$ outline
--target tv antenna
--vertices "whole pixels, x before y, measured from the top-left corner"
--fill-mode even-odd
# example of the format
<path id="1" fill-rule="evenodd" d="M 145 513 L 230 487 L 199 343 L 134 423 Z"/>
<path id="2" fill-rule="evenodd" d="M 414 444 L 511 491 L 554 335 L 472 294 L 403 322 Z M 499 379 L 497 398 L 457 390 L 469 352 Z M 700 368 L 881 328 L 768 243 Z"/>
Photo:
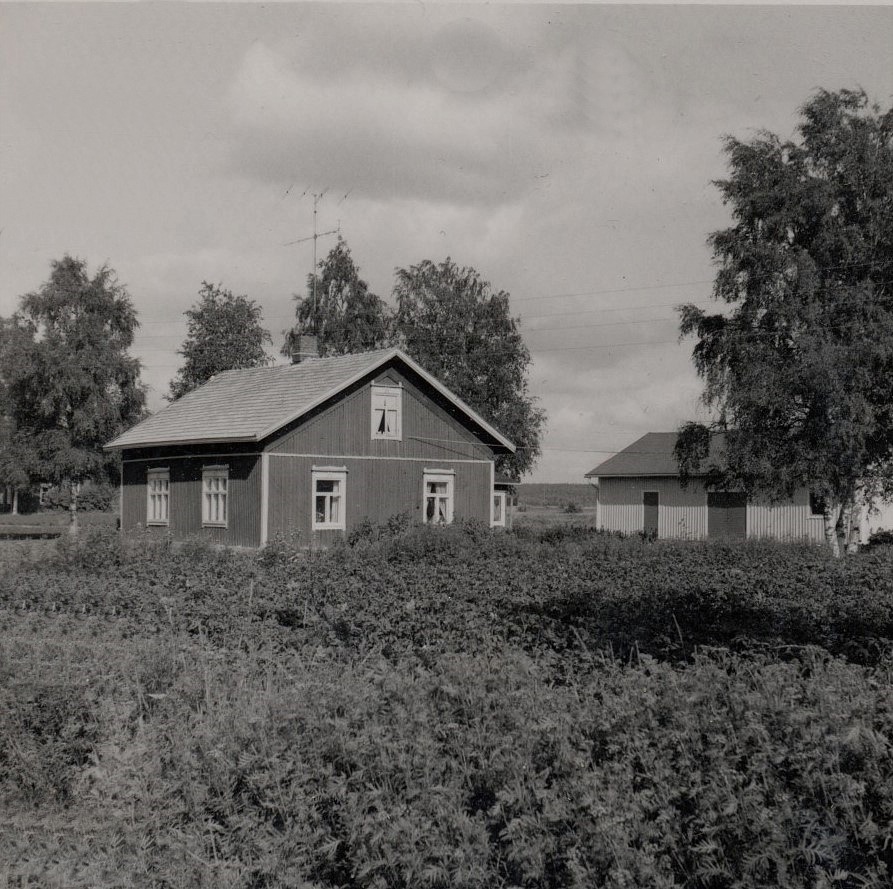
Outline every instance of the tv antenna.
<path id="1" fill-rule="evenodd" d="M 340 235 L 340 219 L 336 228 L 322 233 L 317 231 L 318 208 L 319 202 L 327 192 L 328 188 L 319 193 L 311 193 L 313 200 L 313 235 L 307 237 L 301 238 L 285 243 L 284 246 L 290 246 L 307 242 L 313 240 L 312 292 L 312 307 L 313 315 L 315 315 L 317 299 L 316 287 L 317 277 L 316 273 L 317 267 L 317 242 L 319 238 L 334 234 Z"/>

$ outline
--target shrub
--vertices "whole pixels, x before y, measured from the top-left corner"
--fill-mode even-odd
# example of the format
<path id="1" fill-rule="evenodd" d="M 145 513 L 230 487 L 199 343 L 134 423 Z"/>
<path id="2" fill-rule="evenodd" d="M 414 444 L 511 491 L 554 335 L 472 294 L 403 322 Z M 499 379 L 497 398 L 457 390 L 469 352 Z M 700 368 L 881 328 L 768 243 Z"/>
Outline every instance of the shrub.
<path id="1" fill-rule="evenodd" d="M 867 546 L 870 547 L 893 546 L 893 530 L 883 529 L 876 530 L 870 535 Z"/>
<path id="2" fill-rule="evenodd" d="M 409 513 L 404 512 L 390 516 L 384 523 L 377 523 L 367 517 L 355 525 L 348 534 L 346 540 L 347 544 L 352 547 L 363 544 L 375 543 L 384 540 L 391 540 L 406 534 L 416 522 Z"/>
<path id="3" fill-rule="evenodd" d="M 292 564 L 296 560 L 302 558 L 303 554 L 300 531 L 292 531 L 288 533 L 276 534 L 270 539 L 265 547 L 258 552 L 257 557 L 258 562 L 262 567 L 270 568 L 277 566 Z"/>
<path id="4" fill-rule="evenodd" d="M 105 484 L 91 482 L 87 482 L 82 485 L 77 501 L 79 509 L 88 510 L 108 511 L 112 506 L 117 494 L 113 487 Z M 68 510 L 71 502 L 70 490 L 66 487 L 53 487 L 44 496 L 44 508 L 54 510 Z"/>
<path id="5" fill-rule="evenodd" d="M 54 564 L 68 570 L 82 570 L 93 573 L 102 573 L 126 564 L 151 563 L 170 552 L 173 543 L 170 535 L 144 531 L 124 535 L 112 528 L 101 526 L 91 526 L 81 529 L 77 535 L 70 535 L 66 529 L 56 541 Z"/>

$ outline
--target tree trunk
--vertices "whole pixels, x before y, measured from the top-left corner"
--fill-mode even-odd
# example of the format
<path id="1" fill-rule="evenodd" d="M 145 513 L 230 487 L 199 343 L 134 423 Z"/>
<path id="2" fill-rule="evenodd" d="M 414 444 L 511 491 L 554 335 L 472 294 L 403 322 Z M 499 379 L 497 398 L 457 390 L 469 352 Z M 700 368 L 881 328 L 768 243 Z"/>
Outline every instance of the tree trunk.
<path id="1" fill-rule="evenodd" d="M 842 504 L 833 504 L 827 500 L 823 515 L 824 523 L 824 535 L 826 543 L 835 558 L 841 557 L 840 539 L 838 535 L 838 524 L 843 513 Z"/>
<path id="2" fill-rule="evenodd" d="M 19 493 L 18 488 L 12 487 L 12 496 L 11 515 L 18 515 L 18 501 Z"/>
<path id="3" fill-rule="evenodd" d="M 858 553 L 861 541 L 861 525 L 862 511 L 859 504 L 854 500 L 849 507 L 847 518 L 847 527 L 846 552 L 849 554 Z"/>
<path id="4" fill-rule="evenodd" d="M 77 499 L 80 487 L 80 483 L 72 482 L 70 486 L 69 525 L 69 534 L 73 536 L 77 535 L 79 530 L 78 526 L 77 503 Z"/>

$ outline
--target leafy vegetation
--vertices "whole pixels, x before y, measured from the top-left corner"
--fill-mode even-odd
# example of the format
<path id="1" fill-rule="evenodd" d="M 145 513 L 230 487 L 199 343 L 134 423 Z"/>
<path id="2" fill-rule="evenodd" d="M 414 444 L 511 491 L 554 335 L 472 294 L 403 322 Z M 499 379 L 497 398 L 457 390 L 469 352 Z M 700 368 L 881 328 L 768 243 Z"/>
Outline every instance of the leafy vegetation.
<path id="1" fill-rule="evenodd" d="M 262 327 L 262 310 L 254 301 L 243 295 L 234 295 L 230 290 L 204 281 L 199 291 L 199 299 L 185 314 L 188 321 L 187 337 L 179 352 L 185 361 L 170 384 L 170 391 L 165 397 L 170 401 L 176 400 L 207 382 L 215 375 L 229 370 L 264 366 L 271 363 L 263 347 L 272 342 L 270 333 Z"/>
<path id="2" fill-rule="evenodd" d="M 496 468 L 515 480 L 532 469 L 541 451 L 541 437 L 547 417 L 529 392 L 528 375 L 531 358 L 520 332 L 517 318 L 511 317 L 508 292 L 497 291 L 473 268 L 460 266 L 448 258 L 437 265 L 428 259 L 415 266 L 397 269 L 393 294 L 397 305 L 393 326 L 395 342 L 447 387 L 478 412 L 516 445 L 517 453 L 497 455 Z"/>
<path id="3" fill-rule="evenodd" d="M 110 267 L 104 265 L 91 278 L 85 262 L 67 255 L 51 264 L 51 275 L 39 290 L 21 296 L 19 311 L 2 328 L 0 340 L 0 415 L 6 416 L 0 436 L 0 481 L 23 491 L 29 482 L 44 481 L 69 488 L 72 530 L 77 527 L 77 496 L 82 481 L 115 481 L 119 468 L 116 456 L 103 453 L 103 445 L 143 416 L 145 391 L 139 380 L 140 362 L 128 354 L 139 324 L 129 294 Z"/>
<path id="4" fill-rule="evenodd" d="M 296 325 L 286 332 L 282 354 L 293 359 L 300 350 L 301 335 L 315 335 L 320 356 L 338 355 L 371 350 L 386 345 L 389 340 L 390 313 L 386 303 L 368 289 L 368 284 L 360 276 L 347 244 L 339 234 L 337 244 L 319 264 L 319 273 L 308 275 L 306 296 L 296 295 Z"/>
<path id="5" fill-rule="evenodd" d="M 15 816 L 0 837 L 0 854 L 13 881 L 49 886 L 668 887 L 886 886 L 893 869 L 893 551 L 881 545 L 850 560 L 832 561 L 822 549 L 776 545 L 644 544 L 569 525 L 496 534 L 473 522 L 446 528 L 409 528 L 398 518 L 328 552 L 301 552 L 283 542 L 258 556 L 171 547 L 163 536 L 123 540 L 101 529 L 60 543 L 54 558 L 0 573 L 0 690 L 0 804 Z"/>
<path id="6" fill-rule="evenodd" d="M 839 553 L 849 516 L 859 494 L 875 497 L 893 487 L 893 161 L 893 107 L 883 111 L 860 90 L 819 91 L 802 106 L 797 138 L 789 141 L 764 131 L 747 142 L 728 136 L 724 142 L 730 169 L 729 178 L 716 183 L 734 218 L 734 226 L 711 234 L 710 242 L 719 268 L 713 291 L 723 310 L 711 314 L 694 305 L 681 306 L 681 334 L 697 336 L 692 359 L 705 384 L 704 402 L 715 411 L 715 424 L 684 426 L 676 449 L 684 475 L 706 459 L 710 432 L 725 432 L 727 446 L 721 469 L 726 486 L 787 497 L 804 486 L 823 498 L 826 536 L 831 548 Z M 852 521 L 850 547 L 859 538 Z"/>
<path id="7" fill-rule="evenodd" d="M 545 415 L 528 389 L 529 352 L 518 329 L 518 320 L 510 315 L 509 293 L 495 290 L 474 268 L 461 267 L 448 258 L 438 264 L 429 260 L 395 271 L 394 311 L 367 287 L 345 241 L 339 236 L 337 244 L 318 265 L 318 273 L 308 276 L 306 296 L 296 295 L 296 324 L 286 334 L 282 355 L 300 356 L 302 335 L 315 335 L 320 355 L 335 355 L 392 345 L 400 347 L 516 445 L 517 453 L 497 456 L 497 469 L 516 479 L 533 467 L 539 455 Z"/>

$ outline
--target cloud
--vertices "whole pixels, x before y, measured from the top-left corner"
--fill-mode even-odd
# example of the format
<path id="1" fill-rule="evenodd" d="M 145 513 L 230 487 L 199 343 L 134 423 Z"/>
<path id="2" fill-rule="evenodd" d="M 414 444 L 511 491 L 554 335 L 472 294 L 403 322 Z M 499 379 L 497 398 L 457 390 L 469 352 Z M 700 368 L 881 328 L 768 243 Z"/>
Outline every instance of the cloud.
<path id="1" fill-rule="evenodd" d="M 518 102 L 497 102 L 422 82 L 397 85 L 387 79 L 355 70 L 321 83 L 288 64 L 284 57 L 260 43 L 247 52 L 231 92 L 235 148 L 233 165 L 241 171 L 266 181 L 319 183 L 370 197 L 406 198 L 421 197 L 433 201 L 475 203 L 509 200 L 531 187 L 543 161 L 541 141 L 536 137 L 536 121 L 518 112 Z"/>
<path id="2" fill-rule="evenodd" d="M 571 29 L 552 30 L 528 12 L 519 25 L 502 17 L 497 27 L 487 23 L 487 15 L 444 20 L 442 11 L 432 21 L 404 14 L 396 25 L 391 18 L 360 16 L 360 24 L 339 22 L 340 29 L 316 24 L 298 39 L 254 43 L 245 54 L 228 91 L 233 145 L 231 168 L 262 181 L 350 189 L 364 196 L 492 206 L 518 199 L 537 187 L 558 158 L 569 158 L 575 166 L 601 145 L 580 141 L 592 132 L 616 145 L 619 140 L 646 136 L 642 124 L 646 104 L 653 104 L 650 76 L 643 63 L 611 37 L 600 36 L 591 44 Z"/>

